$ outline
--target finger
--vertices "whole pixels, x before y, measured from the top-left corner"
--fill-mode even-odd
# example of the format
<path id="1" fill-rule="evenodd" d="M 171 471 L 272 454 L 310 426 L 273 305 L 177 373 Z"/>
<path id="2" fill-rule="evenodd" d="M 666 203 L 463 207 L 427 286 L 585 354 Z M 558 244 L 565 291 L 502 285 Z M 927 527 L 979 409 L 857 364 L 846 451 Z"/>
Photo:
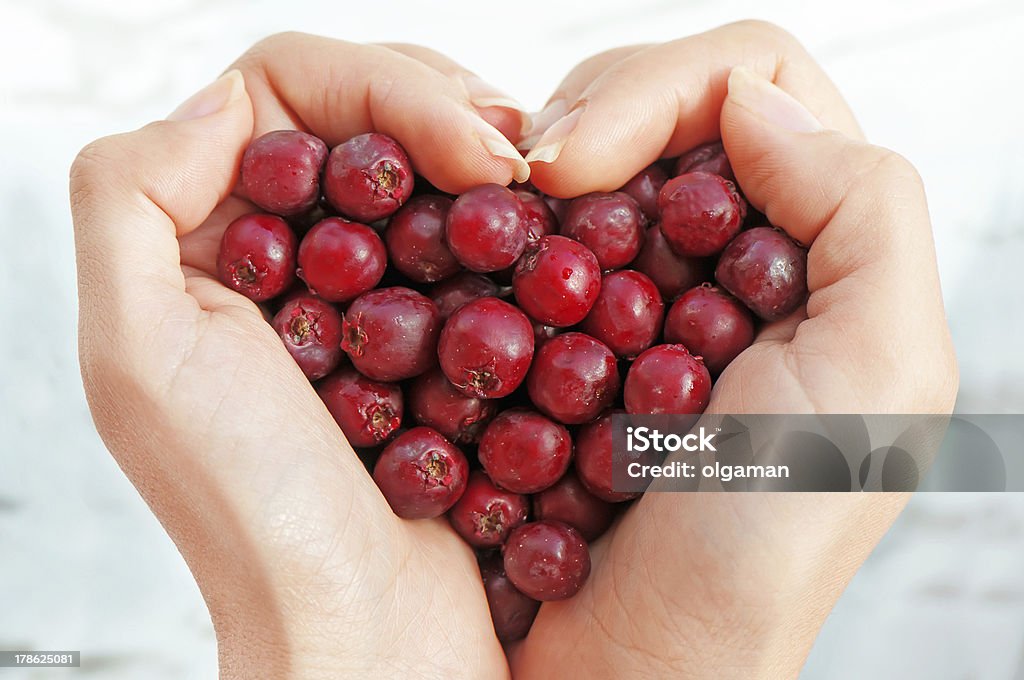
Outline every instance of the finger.
<path id="1" fill-rule="evenodd" d="M 719 116 L 730 69 L 742 64 L 775 82 L 802 102 L 828 127 L 859 138 L 859 128 L 839 93 L 803 48 L 788 34 L 763 22 L 744 22 L 643 50 L 608 68 L 586 88 L 561 119 L 551 126 L 528 154 L 536 186 L 559 197 L 574 196 L 590 191 L 616 189 L 639 171 L 660 157 L 672 156 L 719 137 Z"/>
<path id="2" fill-rule="evenodd" d="M 922 183 L 912 165 L 896 154 L 824 127 L 807 108 L 774 84 L 741 67 L 733 70 L 721 115 L 722 138 L 737 177 L 751 203 L 796 240 L 809 245 L 807 319 L 797 327 L 791 348 L 808 356 L 824 357 L 860 394 L 878 396 L 875 406 L 912 404 L 941 411 L 951 408 L 956 386 L 955 366 L 939 285 L 934 246 Z"/>
<path id="3" fill-rule="evenodd" d="M 256 136 L 278 128 L 287 117 L 333 146 L 356 135 L 371 131 L 383 132 L 397 139 L 407 151 L 417 170 L 441 190 L 457 193 L 480 183 L 526 181 L 530 169 L 508 138 L 476 112 L 464 87 L 424 63 L 383 46 L 355 44 L 316 36 L 290 33 L 271 36 L 247 52 L 234 66 L 243 72 L 254 107 Z"/>
<path id="4" fill-rule="evenodd" d="M 429 66 L 455 82 L 457 87 L 463 88 L 467 99 L 485 120 L 499 130 L 507 138 L 514 143 L 520 140 L 533 124 L 531 118 L 522 105 L 512 97 L 484 80 L 474 73 L 443 54 L 426 47 L 404 43 L 384 43 L 383 46 L 417 60 Z"/>

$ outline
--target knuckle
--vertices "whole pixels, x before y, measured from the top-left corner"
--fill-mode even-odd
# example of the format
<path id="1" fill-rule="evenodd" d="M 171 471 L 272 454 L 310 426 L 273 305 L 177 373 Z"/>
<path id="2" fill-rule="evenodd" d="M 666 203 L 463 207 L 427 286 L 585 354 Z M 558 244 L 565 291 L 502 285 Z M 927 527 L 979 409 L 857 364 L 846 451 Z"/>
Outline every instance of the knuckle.
<path id="1" fill-rule="evenodd" d="M 788 31 L 775 23 L 758 19 L 747 19 L 730 24 L 728 28 L 742 34 L 751 36 L 789 47 L 799 46 L 799 41 Z"/>
<path id="2" fill-rule="evenodd" d="M 87 209 L 101 188 L 105 186 L 112 173 L 120 172 L 125 152 L 120 136 L 111 136 L 98 139 L 88 144 L 79 151 L 70 168 L 69 181 L 71 207 L 74 214 L 78 214 Z"/>

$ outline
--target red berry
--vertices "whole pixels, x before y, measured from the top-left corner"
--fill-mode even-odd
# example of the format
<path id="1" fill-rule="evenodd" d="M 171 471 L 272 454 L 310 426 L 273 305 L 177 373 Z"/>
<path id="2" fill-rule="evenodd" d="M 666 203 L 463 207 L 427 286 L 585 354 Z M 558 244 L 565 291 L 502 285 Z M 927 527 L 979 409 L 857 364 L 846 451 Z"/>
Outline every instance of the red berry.
<path id="1" fill-rule="evenodd" d="M 481 438 L 478 453 L 481 465 L 495 483 L 501 487 L 517 493 L 536 493 L 554 484 L 567 470 L 572 458 L 572 441 L 566 428 L 533 411 L 522 409 L 511 409 L 501 413 L 487 426 Z"/>
<path id="2" fill-rule="evenodd" d="M 440 369 L 435 368 L 417 377 L 408 389 L 409 411 L 417 423 L 434 428 L 451 441 L 459 443 L 473 443 L 477 441 L 484 428 L 496 412 L 495 402 L 465 395 L 454 387 Z"/>
<path id="3" fill-rule="evenodd" d="M 619 390 L 619 378 L 615 356 L 607 346 L 590 336 L 582 333 L 573 332 L 560 335 L 550 340 L 539 349 L 527 380 L 529 396 L 538 409 L 562 423 L 579 424 L 592 420 L 611 404 Z"/>
<path id="4" fill-rule="evenodd" d="M 570 204 L 561 228 L 562 235 L 581 242 L 593 252 L 603 270 L 619 269 L 630 263 L 640 252 L 644 235 L 642 213 L 636 201 L 627 194 L 619 192 L 606 193 L 596 192 L 574 199 Z"/>
<path id="5" fill-rule="evenodd" d="M 331 149 L 325 170 L 323 184 L 326 198 L 335 209 L 354 220 L 370 223 L 386 217 L 394 213 L 411 195 L 414 183 L 412 166 L 404 150 L 394 139 L 379 133 L 367 133 L 355 137 Z"/>
<path id="6" fill-rule="evenodd" d="M 470 545 L 476 548 L 499 547 L 506 539 L 512 530 L 526 522 L 529 510 L 529 503 L 526 496 L 501 489 L 494 485 L 484 472 L 479 470 L 471 473 L 464 493 L 449 512 L 449 520 L 456 532 Z"/>
<path id="7" fill-rule="evenodd" d="M 612 470 L 613 462 L 613 415 L 624 413 L 621 409 L 607 412 L 596 420 L 583 426 L 577 431 L 574 458 L 575 470 L 583 486 L 592 494 L 598 498 L 611 503 L 623 502 L 639 496 L 641 492 L 614 491 Z M 624 471 L 628 463 L 657 464 L 660 456 L 654 452 L 636 452 L 625 450 L 619 450 L 620 462 Z"/>
<path id="8" fill-rule="evenodd" d="M 661 218 L 660 228 L 672 249 L 680 255 L 691 257 L 711 256 L 721 252 L 735 235 L 740 231 L 746 212 L 746 202 L 739 194 L 732 183 L 716 175 L 696 171 L 673 178 L 664 185 L 659 195 Z"/>
<path id="9" fill-rule="evenodd" d="M 353 447 L 371 447 L 386 441 L 400 425 L 403 413 L 403 398 L 399 386 L 372 381 L 349 367 L 345 367 L 330 375 L 316 385 L 316 391 L 342 430 L 346 438 Z"/>
<path id="10" fill-rule="evenodd" d="M 263 214 L 247 214 L 236 219 L 224 230 L 217 258 L 218 277 L 223 284 L 257 302 L 268 300 L 284 292 L 294 281 L 296 237 L 285 221 L 279 217 Z"/>
<path id="11" fill-rule="evenodd" d="M 807 252 L 782 231 L 768 227 L 758 227 L 741 233 L 728 246 L 719 259 L 715 274 L 720 285 L 734 295 L 758 316 L 764 320 L 771 321 L 782 319 L 794 311 L 807 299 Z"/>
<path id="12" fill-rule="evenodd" d="M 541 197 L 552 211 L 556 218 L 556 221 L 559 225 L 563 223 L 571 200 L 542 194 Z"/>
<path id="13" fill-rule="evenodd" d="M 426 427 L 416 427 L 401 434 L 383 450 L 374 467 L 373 479 L 397 516 L 407 519 L 426 519 L 440 516 L 453 506 L 464 492 L 469 474 L 468 462 L 462 452 L 434 430 Z"/>
<path id="14" fill-rule="evenodd" d="M 455 310 L 470 301 L 486 297 L 494 297 L 498 295 L 499 289 L 496 283 L 487 276 L 470 272 L 463 272 L 434 286 L 430 291 L 430 297 L 437 307 L 442 319 L 447 320 Z"/>
<path id="15" fill-rule="evenodd" d="M 323 220 L 313 227 L 303 239 L 298 252 L 298 275 L 316 295 L 332 302 L 347 302 L 376 286 L 383 276 L 386 265 L 386 251 L 383 243 L 375 231 L 365 225 L 334 217 Z"/>
<path id="16" fill-rule="evenodd" d="M 718 175 L 730 181 L 735 181 L 735 177 L 728 158 L 725 153 L 722 143 L 718 141 L 699 146 L 680 156 L 676 163 L 675 170 L 675 176 L 693 172 L 705 172 Z"/>
<path id="17" fill-rule="evenodd" d="M 592 542 L 602 535 L 611 524 L 615 516 L 614 506 L 590 493 L 584 486 L 574 472 L 570 470 L 555 484 L 532 497 L 533 512 L 535 519 L 560 521 L 576 529 L 586 541 Z"/>
<path id="18" fill-rule="evenodd" d="M 478 272 L 491 272 L 504 269 L 512 265 L 522 253 L 527 241 L 526 215 L 522 204 L 517 195 L 505 187 L 495 184 L 485 184 L 470 189 L 456 199 L 447 215 L 446 236 L 448 245 L 455 257 L 468 269 Z"/>
<path id="19" fill-rule="evenodd" d="M 436 307 L 430 299 L 408 288 L 392 287 L 369 291 L 353 301 L 344 314 L 342 348 L 349 356 L 356 369 L 372 379 L 391 382 L 402 380 L 421 374 L 435 364 L 438 339 L 442 322 Z"/>
<path id="20" fill-rule="evenodd" d="M 282 339 L 284 345 L 305 375 L 311 380 L 316 380 L 326 375 L 336 368 L 342 357 L 340 345 L 342 324 L 340 315 L 332 305 L 309 294 L 301 294 L 285 303 L 273 318 L 272 325 Z"/>
<path id="21" fill-rule="evenodd" d="M 715 287 L 705 285 L 688 290 L 673 304 L 666 318 L 664 335 L 666 342 L 684 344 L 693 355 L 701 356 L 710 373 L 717 375 L 737 356 L 753 342 L 755 329 L 752 315 L 739 301 Z"/>
<path id="22" fill-rule="evenodd" d="M 545 236 L 528 245 L 517 265 L 513 279 L 513 288 L 516 300 L 524 311 L 533 318 L 543 323 L 561 327 L 574 325 L 583 319 L 597 300 L 601 285 L 601 270 L 595 255 L 580 243 L 561 236 Z"/>
<path id="23" fill-rule="evenodd" d="M 239 183 L 244 194 L 261 209 L 283 216 L 297 215 L 313 208 L 319 199 L 320 183 L 319 178 L 327 156 L 327 148 L 323 141 L 312 135 L 296 130 L 279 130 L 264 134 L 250 144 L 243 155 Z"/>
<path id="24" fill-rule="evenodd" d="M 664 344 L 648 349 L 637 358 L 630 368 L 625 381 L 624 396 L 626 410 L 631 414 L 701 414 L 708 405 L 711 389 L 711 380 L 708 370 L 700 359 L 692 355 L 682 344 Z"/>
<path id="25" fill-rule="evenodd" d="M 664 300 L 671 301 L 687 290 L 713 278 L 713 260 L 682 257 L 672 251 L 659 226 L 655 225 L 647 230 L 644 245 L 639 255 L 632 263 L 632 267 L 648 276 L 656 285 Z"/>
<path id="26" fill-rule="evenodd" d="M 530 366 L 534 349 L 532 322 L 517 308 L 491 296 L 468 302 L 455 311 L 445 324 L 440 337 L 438 352 L 441 367 L 447 377 L 459 390 L 468 395 L 483 398 L 497 398 L 507 396 L 521 384 Z"/>
<path id="27" fill-rule="evenodd" d="M 532 192 L 518 189 L 515 193 L 522 203 L 528 241 L 535 241 L 541 237 L 558 233 L 558 221 L 555 214 L 544 199 Z"/>
<path id="28" fill-rule="evenodd" d="M 633 177 L 619 190 L 629 195 L 636 200 L 648 222 L 653 223 L 659 221 L 658 194 L 668 178 L 663 169 L 656 164 L 652 164 Z"/>
<path id="29" fill-rule="evenodd" d="M 446 217 L 452 201 L 445 196 L 421 195 L 413 198 L 392 216 L 384 233 L 387 249 L 391 263 L 404 275 L 418 283 L 432 283 L 451 277 L 463 269 L 444 241 Z"/>
<path id="30" fill-rule="evenodd" d="M 560 522 L 544 520 L 526 524 L 516 529 L 509 537 L 503 550 L 505 571 L 513 585 L 527 596 L 542 601 L 563 600 L 575 595 L 585 583 L 590 574 L 591 564 L 588 547 L 581 535 L 570 526 Z"/>
<path id="31" fill-rule="evenodd" d="M 639 272 L 626 270 L 612 272 L 604 276 L 598 298 L 592 309 L 581 325 L 581 330 L 606 344 L 616 356 L 631 359 L 655 343 L 661 331 L 664 310 L 664 306 L 657 288 L 650 278 Z"/>
<path id="32" fill-rule="evenodd" d="M 526 596 L 514 587 L 505 573 L 502 556 L 496 553 L 484 558 L 480 564 L 481 574 L 495 632 L 498 639 L 503 642 L 509 642 L 525 638 L 531 627 L 541 603 Z"/>

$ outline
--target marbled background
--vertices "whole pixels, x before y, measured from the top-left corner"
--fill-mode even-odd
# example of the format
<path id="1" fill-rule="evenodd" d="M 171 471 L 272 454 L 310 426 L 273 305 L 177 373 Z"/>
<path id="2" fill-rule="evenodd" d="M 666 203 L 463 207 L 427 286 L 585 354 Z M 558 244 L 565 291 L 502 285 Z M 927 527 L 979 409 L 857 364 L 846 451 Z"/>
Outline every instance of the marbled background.
<path id="1" fill-rule="evenodd" d="M 76 366 L 74 259 L 66 191 L 67 168 L 78 149 L 91 139 L 160 118 L 260 37 L 282 30 L 304 30 L 357 41 L 406 41 L 427 44 L 453 57 L 537 109 L 563 74 L 580 59 L 611 46 L 674 38 L 746 17 L 770 19 L 795 33 L 838 82 L 872 141 L 892 147 L 917 163 L 929 191 L 945 294 L 962 370 L 961 412 L 1024 412 L 1024 378 L 1021 264 L 1024 256 L 1024 3 L 962 0 L 863 0 L 843 3 L 686 1 L 664 0 L 490 3 L 466 0 L 432 3 L 398 0 L 388 2 L 190 0 L 0 0 L 0 293 L 0 648 L 82 649 L 85 662 L 81 671 L 0 672 L 0 677 L 186 678 L 214 676 L 216 667 L 212 629 L 197 590 L 179 554 L 102 446 L 90 422 Z M 804 678 L 1024 678 L 1024 498 L 1018 495 L 918 495 L 856 578 L 825 626 L 807 666 Z"/>

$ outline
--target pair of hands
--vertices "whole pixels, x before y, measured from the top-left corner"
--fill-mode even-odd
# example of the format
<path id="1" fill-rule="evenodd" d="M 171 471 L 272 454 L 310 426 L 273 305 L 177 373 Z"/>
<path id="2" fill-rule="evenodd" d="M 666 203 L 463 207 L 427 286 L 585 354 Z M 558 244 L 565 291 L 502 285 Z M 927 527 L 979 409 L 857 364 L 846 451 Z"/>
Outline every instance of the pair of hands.
<path id="1" fill-rule="evenodd" d="M 276 35 L 254 46 L 228 73 L 161 122 L 92 143 L 77 158 L 70 174 L 80 292 L 80 355 L 87 396 L 100 434 L 187 559 L 212 614 L 224 677 L 718 677 L 779 677 L 796 675 L 823 620 L 853 574 L 907 500 L 894 494 L 647 494 L 592 548 L 593 576 L 576 598 L 543 605 L 529 637 L 503 650 L 493 633 L 475 558 L 443 519 L 411 522 L 396 518 L 309 384 L 254 304 L 218 283 L 214 258 L 226 224 L 253 207 L 231 193 L 242 153 L 250 139 L 276 128 L 306 128 L 332 145 L 372 128 L 398 138 L 423 176 L 445 192 L 529 177 L 544 192 L 565 197 L 618 187 L 659 156 L 671 156 L 721 136 L 739 182 L 752 204 L 809 249 L 809 304 L 789 318 L 769 325 L 716 383 L 709 411 L 728 413 L 827 412 L 950 412 L 958 382 L 941 299 L 928 215 L 920 180 L 905 159 L 868 144 L 834 86 L 792 37 L 769 25 L 746 22 L 665 44 L 616 49 L 586 60 L 568 75 L 534 123 L 499 91 L 436 52 L 407 45 L 367 46 L 296 34 Z M 532 150 L 524 160 L 509 140 Z"/>

